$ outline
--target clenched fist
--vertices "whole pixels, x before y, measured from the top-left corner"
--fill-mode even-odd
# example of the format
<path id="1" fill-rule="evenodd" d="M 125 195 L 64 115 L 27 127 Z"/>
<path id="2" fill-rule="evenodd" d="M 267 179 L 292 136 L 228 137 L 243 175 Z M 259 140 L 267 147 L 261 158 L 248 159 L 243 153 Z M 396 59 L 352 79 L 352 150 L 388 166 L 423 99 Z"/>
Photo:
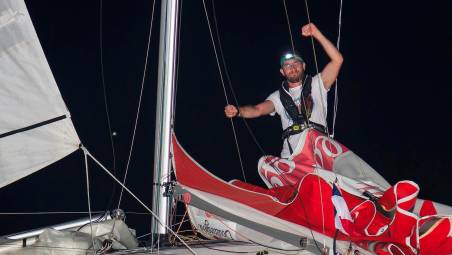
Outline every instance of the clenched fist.
<path id="1" fill-rule="evenodd" d="M 224 110 L 226 117 L 231 118 L 236 117 L 238 113 L 238 109 L 233 105 L 228 105 L 226 106 L 225 106 Z"/>
<path id="2" fill-rule="evenodd" d="M 319 32 L 318 28 L 312 23 L 311 23 L 304 25 L 301 29 L 301 34 L 306 37 L 313 36 L 315 37 Z"/>

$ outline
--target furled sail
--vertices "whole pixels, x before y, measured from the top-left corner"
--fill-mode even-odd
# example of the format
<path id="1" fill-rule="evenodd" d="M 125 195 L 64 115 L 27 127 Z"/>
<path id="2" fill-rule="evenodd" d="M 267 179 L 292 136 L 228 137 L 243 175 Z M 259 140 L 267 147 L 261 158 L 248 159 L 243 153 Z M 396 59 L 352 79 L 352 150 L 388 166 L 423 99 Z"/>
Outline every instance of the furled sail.
<path id="1" fill-rule="evenodd" d="M 42 49 L 38 38 L 23 0 L 0 0 L 0 110 L 1 114 L 0 121 L 0 188 L 28 175 L 62 158 L 76 150 L 80 143 L 78 136 L 74 128 L 68 111 L 59 91 Z"/>
<path id="2" fill-rule="evenodd" d="M 268 189 L 236 180 L 229 182 L 225 182 L 208 172 L 188 155 L 173 136 L 173 161 L 177 180 L 176 193 L 183 202 L 190 205 L 269 236 L 301 249 L 301 237 L 319 241 L 329 247 L 334 247 L 335 238 L 337 251 L 341 254 L 349 253 L 349 242 L 353 243 L 352 248 L 361 254 L 394 255 L 447 255 L 452 254 L 452 207 L 416 198 L 419 192 L 419 186 L 411 181 L 401 181 L 391 186 L 375 171 L 346 147 L 315 130 L 305 130 L 294 154 L 288 159 L 266 156 L 261 159 L 258 170 Z"/>

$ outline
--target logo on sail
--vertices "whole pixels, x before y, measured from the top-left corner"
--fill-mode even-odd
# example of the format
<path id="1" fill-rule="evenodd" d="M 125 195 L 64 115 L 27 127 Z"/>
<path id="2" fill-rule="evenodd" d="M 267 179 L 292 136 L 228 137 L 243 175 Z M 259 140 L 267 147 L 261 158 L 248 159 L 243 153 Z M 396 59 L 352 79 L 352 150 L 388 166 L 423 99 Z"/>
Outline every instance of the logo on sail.
<path id="1" fill-rule="evenodd" d="M 204 224 L 198 224 L 199 229 L 204 233 L 208 235 L 212 236 L 219 239 L 225 239 L 234 240 L 230 231 L 226 229 L 221 229 L 213 227 L 211 227 L 209 221 L 205 219 Z"/>

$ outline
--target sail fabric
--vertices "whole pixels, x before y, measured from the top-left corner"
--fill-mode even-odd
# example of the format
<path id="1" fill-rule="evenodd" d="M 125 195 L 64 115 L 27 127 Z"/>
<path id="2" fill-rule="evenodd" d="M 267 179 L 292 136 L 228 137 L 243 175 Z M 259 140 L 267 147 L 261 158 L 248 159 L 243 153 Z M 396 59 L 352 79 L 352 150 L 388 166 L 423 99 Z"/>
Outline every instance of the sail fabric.
<path id="1" fill-rule="evenodd" d="M 213 214 L 283 241 L 299 248 L 297 235 L 315 239 L 331 247 L 336 230 L 334 209 L 335 205 L 331 198 L 334 189 L 332 184 L 337 182 L 337 188 L 350 212 L 350 226 L 347 230 L 348 235 L 339 232 L 337 238 L 339 252 L 346 252 L 349 240 L 353 242 L 353 249 L 358 249 L 361 254 L 427 255 L 431 254 L 444 255 L 452 254 L 452 216 L 435 214 L 438 210 L 451 212 L 452 208 L 445 206 L 436 208 L 437 204 L 426 201 L 420 206 L 417 197 L 419 190 L 418 185 L 410 181 L 400 181 L 393 186 L 383 187 L 377 184 L 382 180 L 372 180 L 369 175 L 364 172 L 355 179 L 335 173 L 335 162 L 341 155 L 336 155 L 329 164 L 329 169 L 321 169 L 315 164 L 303 164 L 309 172 L 299 173 L 300 178 L 295 185 L 287 185 L 264 188 L 238 181 L 226 182 L 214 176 L 196 162 L 187 154 L 173 136 L 173 164 L 180 191 L 175 193 L 184 198 L 184 202 Z M 290 169 L 290 157 L 285 166 L 280 162 L 278 174 L 286 174 L 291 171 L 281 172 L 282 169 Z M 295 175 L 275 176 L 280 180 L 286 181 Z M 296 155 L 293 159 L 299 156 L 309 160 L 309 155 Z M 355 163 L 343 164 L 353 168 Z M 305 134 L 318 137 L 323 134 Z M 419 206 L 423 212 L 415 211 Z M 293 169 L 301 169 L 296 164 Z M 312 129 L 308 132 L 318 132 Z M 284 193 L 278 196 L 278 192 Z M 271 183 L 272 179 L 266 181 Z"/>
<path id="2" fill-rule="evenodd" d="M 314 175 L 306 179 L 305 185 L 301 185 L 292 189 L 292 197 L 284 196 L 283 202 L 272 196 L 273 191 L 263 192 L 264 188 L 254 188 L 252 184 L 244 185 L 237 180 L 230 183 L 226 182 L 214 176 L 195 161 L 188 154 L 178 143 L 174 135 L 172 141 L 173 164 L 179 188 L 175 191 L 186 203 L 211 213 L 217 216 L 236 222 L 242 226 L 252 229 L 296 247 L 301 247 L 301 238 L 314 236 L 316 240 L 321 240 L 332 246 L 334 231 L 334 217 L 328 217 L 328 228 L 323 231 L 320 218 L 314 218 L 309 215 L 321 215 L 318 210 L 321 199 L 314 199 L 320 195 L 317 191 L 318 178 Z M 330 201 L 325 207 L 325 211 L 329 211 L 333 216 L 333 206 L 331 202 L 331 188 L 327 182 L 320 180 L 320 184 L 324 190 L 323 196 Z M 337 244 L 338 250 L 346 251 L 348 247 L 348 241 L 338 240 Z M 304 211 L 304 206 L 303 202 L 305 199 L 316 204 L 313 206 L 305 206 L 314 210 Z M 365 250 L 361 250 L 363 254 L 369 254 Z M 250 239 L 254 239 L 251 235 L 246 235 Z M 311 247 L 315 251 L 316 247 Z"/>
<path id="3" fill-rule="evenodd" d="M 350 186 L 355 189 L 360 193 L 367 192 L 378 197 L 386 189 L 391 185 L 377 172 L 364 161 L 345 146 L 337 141 L 316 130 L 308 129 L 301 134 L 300 140 L 293 153 L 289 158 L 281 158 L 274 156 L 264 156 L 259 160 L 258 167 L 258 172 L 265 184 L 269 188 L 294 185 L 307 174 L 323 169 L 348 178 L 352 183 L 340 184 Z"/>
<path id="4" fill-rule="evenodd" d="M 335 184 L 333 182 L 332 198 L 332 202 L 334 206 L 335 224 L 336 229 L 340 231 L 344 234 L 349 235 L 349 233 L 351 233 L 353 225 L 353 221 L 351 217 L 350 212 L 346 203 L 339 190 Z"/>
<path id="5" fill-rule="evenodd" d="M 59 91 L 55 80 L 46 59 L 38 38 L 23 0 L 0 0 L 0 110 L 1 114 L 0 121 L 0 188 L 30 174 L 56 161 L 78 149 L 80 142 L 71 120 L 70 115 Z"/>

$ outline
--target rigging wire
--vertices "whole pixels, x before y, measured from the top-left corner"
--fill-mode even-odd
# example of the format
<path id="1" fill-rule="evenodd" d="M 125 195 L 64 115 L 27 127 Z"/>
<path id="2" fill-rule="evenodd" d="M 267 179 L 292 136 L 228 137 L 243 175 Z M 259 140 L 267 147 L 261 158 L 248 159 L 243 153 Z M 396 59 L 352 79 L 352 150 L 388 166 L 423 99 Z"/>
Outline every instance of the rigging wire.
<path id="1" fill-rule="evenodd" d="M 311 35 L 311 42 L 313 50 L 314 59 L 315 61 L 316 73 L 319 73 L 318 63 L 317 61 L 316 52 L 315 48 L 314 41 L 313 37 Z M 287 8 L 285 1 L 286 0 L 283 0 L 285 13 L 286 14 L 286 18 L 288 22 L 288 28 L 291 34 L 291 32 L 290 24 Z M 307 0 L 305 0 L 306 10 L 307 11 L 308 23 L 311 23 L 310 17 Z M 301 101 L 302 101 L 305 112 L 307 112 L 307 108 L 306 103 L 303 97 L 301 97 Z M 324 107 L 321 107 L 324 109 L 325 123 L 327 123 L 326 120 L 326 113 Z M 310 121 L 309 118 L 306 120 L 309 125 Z M 293 45 L 292 44 L 293 50 L 294 53 L 295 51 Z M 323 105 L 323 97 L 321 100 L 321 101 Z M 328 128 L 326 128 L 327 133 L 328 132 Z M 291 36 L 291 40 L 293 40 L 292 38 L 292 34 Z M 320 94 L 321 96 L 322 98 L 322 94 Z"/>
<path id="2" fill-rule="evenodd" d="M 314 59 L 316 71 L 316 73 L 319 73 L 319 71 L 317 57 L 315 46 L 314 39 L 311 35 L 310 40 L 311 38 L 311 42 L 313 53 Z M 308 22 L 310 25 L 311 21 L 309 9 L 308 2 L 309 1 L 305 0 L 305 6 L 307 14 Z"/>
<path id="3" fill-rule="evenodd" d="M 337 114 L 338 106 L 338 100 L 339 102 L 338 93 L 338 80 L 336 77 L 335 86 L 334 102 L 333 113 L 332 133 L 331 135 L 333 139 L 335 136 L 335 127 Z M 339 16 L 338 25 L 338 36 L 336 46 L 339 51 L 340 48 L 341 31 L 342 21 L 342 12 L 343 0 L 340 0 Z"/>
<path id="4" fill-rule="evenodd" d="M 178 11 L 177 16 L 178 14 L 178 24 L 176 28 L 177 29 L 176 36 L 177 34 L 176 43 L 176 69 L 175 78 L 174 91 L 174 95 L 171 100 L 172 100 L 172 112 L 170 117 L 171 123 L 171 127 L 173 131 L 174 134 L 174 130 L 176 118 L 176 112 L 177 94 L 179 78 L 180 55 L 181 43 L 180 44 L 181 36 L 182 15 L 183 11 L 183 0 L 180 0 Z M 177 217 L 176 212 L 177 214 L 177 208 L 171 207 L 170 210 L 170 224 L 174 221 L 175 221 Z M 171 179 L 172 173 L 175 171 L 171 167 L 168 176 L 169 174 L 169 179 Z M 165 177 L 161 179 L 166 179 L 166 177 Z M 170 226 L 173 227 L 173 225 Z"/>
<path id="5" fill-rule="evenodd" d="M 319 73 L 319 71 L 316 54 L 314 42 L 314 39 L 311 35 L 311 42 L 313 50 L 314 59 L 315 61 L 316 73 Z M 322 199 L 320 199 L 321 204 L 322 218 L 322 227 L 323 233 L 325 233 L 324 214 L 324 208 Z M 308 21 L 309 25 L 311 22 L 307 0 L 305 0 L 306 11 L 307 13 Z M 323 195 L 320 183 L 320 178 L 318 174 L 317 174 L 319 185 L 320 198 L 324 197 L 323 196 Z M 307 109 L 305 101 L 303 96 L 301 96 L 301 99 L 305 112 L 307 112 Z M 288 22 L 289 21 L 287 9 L 287 7 L 284 0 L 284 7 L 287 18 Z M 312 140 L 313 139 L 310 139 L 312 148 L 313 148 L 313 153 L 315 150 L 315 145 Z M 317 248 L 319 248 L 315 239 L 313 235 L 312 236 Z M 326 122 L 326 115 L 325 110 L 324 108 L 325 124 Z M 306 120 L 309 126 L 309 122 L 310 124 L 309 118 Z M 289 29 L 290 32 L 290 23 L 288 23 Z M 323 105 L 323 98 L 321 98 L 321 101 Z M 317 167 L 313 169 L 317 172 Z M 326 128 L 327 133 L 328 132 L 328 128 Z M 307 137 L 308 138 L 309 133 L 308 132 Z M 308 218 L 307 221 L 309 222 Z"/>
<path id="6" fill-rule="evenodd" d="M 288 28 L 290 36 L 290 40 L 292 49 L 292 53 L 295 54 L 295 50 L 293 37 L 291 28 L 290 23 L 290 21 L 287 9 L 286 0 L 283 0 L 284 7 L 286 19 L 287 20 Z"/>
<path id="7" fill-rule="evenodd" d="M 155 218 L 157 222 L 167 229 L 170 233 L 176 236 L 179 241 L 193 254 L 197 254 L 187 243 L 183 241 L 181 237 L 174 232 L 168 225 L 162 223 L 161 219 L 141 200 L 129 189 L 119 180 L 103 165 L 84 147 L 80 147 L 84 152 L 84 154 L 90 157 L 99 167 L 117 183 L 145 209 Z"/>
<path id="8" fill-rule="evenodd" d="M 313 36 L 310 36 L 313 53 L 314 59 L 315 64 L 316 74 L 319 74 L 319 70 L 317 57 L 314 39 Z M 326 132 L 329 138 L 330 136 L 327 123 L 327 115 L 326 108 L 323 104 L 324 101 L 322 93 L 320 93 L 324 120 L 326 124 Z M 309 24 L 311 24 L 310 12 L 309 11 L 308 0 L 304 0 L 305 4 L 308 21 Z M 304 105 L 305 109 L 306 111 L 306 105 Z M 309 119 L 308 122 L 309 124 Z"/>
<path id="9" fill-rule="evenodd" d="M 221 38 L 219 34 L 219 30 L 217 25 L 215 5 L 214 6 L 214 1 L 212 1 L 212 5 L 214 21 L 219 49 L 220 56 L 222 60 L 222 64 L 224 69 L 225 69 L 225 76 L 232 95 L 234 100 L 234 103 L 238 106 L 240 105 L 234 89 L 232 85 L 232 83 L 227 66 L 222 49 Z M 254 142 L 262 154 L 263 156 L 268 155 L 263 148 L 257 139 L 247 121 L 246 118 L 241 118 Z M 291 186 L 296 187 L 295 185 L 290 183 L 284 176 L 282 172 L 275 166 L 270 164 L 269 166 L 273 168 L 279 175 L 279 176 L 283 179 Z"/>
<path id="10" fill-rule="evenodd" d="M 176 70 L 175 77 L 174 92 L 174 96 L 171 98 L 172 102 L 172 112 L 170 117 L 171 125 L 172 132 L 174 133 L 175 122 L 176 120 L 175 116 L 176 114 L 177 94 L 179 79 L 180 54 L 181 44 L 180 42 L 181 38 L 182 15 L 183 11 L 183 2 L 184 1 L 180 0 L 178 11 L 177 16 L 178 14 L 178 20 L 177 18 L 178 23 L 176 29 L 177 29 L 176 34 Z M 174 202 L 174 206 L 170 207 L 169 212 L 170 210 L 170 224 L 177 219 L 177 207 Z M 174 172 L 173 166 L 171 167 L 168 175 L 162 177 L 160 181 L 167 179 L 169 180 Z M 171 224 L 170 227 L 174 227 Z"/>
<path id="11" fill-rule="evenodd" d="M 63 214 L 89 214 L 91 212 L 82 211 L 44 211 L 40 212 L 0 212 L 0 215 L 44 215 Z M 92 214 L 93 213 L 101 213 L 106 212 L 103 210 L 101 211 L 91 211 Z"/>
<path id="12" fill-rule="evenodd" d="M 336 78 L 335 84 L 334 107 L 332 132 L 331 136 L 327 126 L 326 129 L 327 136 L 330 141 L 329 146 L 331 152 L 331 147 L 333 142 L 335 141 L 331 139 L 335 137 L 335 127 L 338 105 L 338 79 Z M 338 37 L 337 41 L 336 46 L 339 51 L 340 47 L 341 29 L 342 21 L 342 5 L 343 3 L 342 0 L 340 2 L 339 16 L 338 27 Z M 316 70 L 317 73 L 319 73 L 318 64 L 315 47 L 314 40 L 311 35 L 311 41 L 313 52 Z M 306 12 L 307 12 L 308 22 L 311 23 L 309 11 L 308 0 L 305 0 Z M 322 223 L 323 231 L 325 231 L 324 222 L 324 215 L 323 200 L 321 200 L 322 214 Z M 320 183 L 320 177 L 318 177 L 320 196 L 323 197 L 322 190 Z M 326 107 L 322 107 L 324 113 L 325 123 L 327 123 Z M 322 105 L 324 101 L 322 93 L 321 95 L 321 99 Z M 316 144 L 311 145 L 314 147 Z M 317 173 L 317 167 L 316 170 Z"/>
<path id="13" fill-rule="evenodd" d="M 314 38 L 311 37 L 311 41 L 314 54 L 315 66 L 318 74 L 319 67 L 318 69 L 318 64 L 315 47 L 314 42 Z M 209 29 L 211 33 L 212 44 L 213 43 L 214 44 L 214 48 L 217 60 L 217 65 L 219 65 L 217 53 L 215 49 L 215 44 L 212 37 L 212 34 L 208 17 L 205 3 L 203 0 L 204 7 L 209 25 Z M 322 220 L 323 233 L 325 233 L 324 218 L 324 213 L 323 200 L 322 203 Z M 288 17 L 287 8 L 284 0 L 284 5 L 290 33 L 291 35 L 290 22 Z M 227 103 L 228 103 L 228 99 L 226 93 L 220 67 L 219 66 L 220 71 L 220 76 L 222 80 L 223 89 L 224 91 Z M 311 23 L 310 18 L 308 5 L 307 0 L 305 0 L 307 14 L 308 16 L 309 23 Z M 323 197 L 320 182 L 320 176 L 319 179 L 320 196 Z M 291 36 L 292 49 L 294 50 L 292 35 Z M 223 55 L 221 55 L 223 60 L 223 64 L 225 67 L 225 63 Z M 227 77 L 228 79 L 227 71 L 226 73 Z M 218 32 L 218 27 L 217 29 L 217 34 Z M 317 243 L 316 241 L 316 245 L 317 247 Z M 217 37 L 219 38 L 218 34 Z M 304 107 L 306 107 L 305 104 Z M 219 52 L 222 53 L 221 51 Z M 229 80 L 230 82 L 230 77 Z M 233 95 L 235 94 L 234 92 Z M 328 133 L 328 128 L 327 131 Z M 328 136 L 329 138 L 329 133 Z M 221 46 L 220 49 L 221 50 Z"/>
<path id="14" fill-rule="evenodd" d="M 103 0 L 99 0 L 100 4 L 99 17 L 99 38 L 100 60 L 101 76 L 101 80 L 103 91 L 103 96 L 106 115 L 107 123 L 109 134 L 113 163 L 113 171 L 116 175 L 116 154 L 113 135 L 114 135 L 111 126 L 111 121 L 109 113 L 108 101 L 107 94 L 105 78 L 104 66 L 103 57 Z M 107 208 L 111 208 L 110 207 L 113 201 L 114 195 L 116 190 L 116 186 L 113 182 L 111 195 L 108 204 Z"/>
<path id="15" fill-rule="evenodd" d="M 240 105 L 234 89 L 233 88 L 232 83 L 224 56 L 222 48 L 221 39 L 219 32 L 217 19 L 216 18 L 216 11 L 215 7 L 214 0 L 212 0 L 213 19 L 215 27 L 216 34 L 220 56 L 222 61 L 222 65 L 225 71 L 225 77 L 235 103 L 238 107 Z M 253 131 L 245 118 L 241 118 L 253 140 L 256 145 L 262 154 L 263 155 L 268 155 L 260 144 L 255 136 Z"/>
<path id="16" fill-rule="evenodd" d="M 216 55 L 217 64 L 220 72 L 220 77 L 222 78 L 218 54 L 221 58 L 221 63 L 225 71 L 224 73 L 228 85 L 231 91 L 232 96 L 235 103 L 239 105 L 237 97 L 235 92 L 233 88 L 231 80 L 222 49 L 221 38 L 219 33 L 218 24 L 216 16 L 216 11 L 214 1 L 212 0 L 213 23 L 215 27 L 216 36 L 218 43 L 218 47 L 215 45 L 211 29 L 211 27 L 204 2 L 204 6 L 209 27 L 209 30 L 211 34 L 211 38 Z M 255 136 L 252 130 L 248 124 L 245 118 L 242 119 L 247 129 L 255 143 L 263 155 L 266 155 L 266 152 L 265 152 Z M 228 99 L 225 88 L 223 78 L 222 80 L 223 89 L 226 98 L 226 102 L 228 103 Z M 236 140 L 236 144 L 239 155 L 239 159 L 241 160 L 240 153 L 236 136 L 234 136 Z M 242 172 L 245 182 L 246 180 L 242 161 L 240 161 L 242 168 Z M 272 166 L 278 173 L 279 173 L 283 179 L 285 179 L 280 170 Z M 233 123 L 232 126 L 234 135 L 236 134 Z M 219 51 L 219 54 L 216 51 L 217 47 Z M 287 184 L 289 182 L 286 180 Z"/>
<path id="17" fill-rule="evenodd" d="M 141 106 L 143 93 L 144 89 L 144 85 L 146 77 L 148 62 L 150 47 L 152 32 L 154 16 L 155 8 L 155 0 L 154 0 L 152 5 L 151 18 L 147 45 L 143 70 L 143 74 L 142 78 L 140 91 L 137 109 L 133 131 L 127 162 L 124 176 L 123 180 L 123 184 L 125 184 L 127 179 L 128 172 L 130 164 L 135 141 L 136 131 L 141 110 Z M 124 189 L 122 186 L 120 194 L 117 208 L 119 209 L 122 199 Z"/>
<path id="18" fill-rule="evenodd" d="M 222 60 L 222 64 L 225 70 L 225 76 L 232 95 L 234 101 L 236 105 L 240 105 L 237 98 L 236 94 L 233 88 L 232 83 L 226 63 L 222 49 L 221 39 L 219 33 L 219 28 L 218 30 L 214 1 L 212 1 L 212 5 L 215 29 L 217 38 L 220 56 Z M 246 119 L 242 118 L 243 121 L 247 129 L 253 140 L 263 155 L 268 155 L 264 150 L 258 141 L 253 132 Z M 275 165 L 270 165 L 279 175 L 283 179 L 291 186 L 295 187 L 296 189 L 296 185 L 292 184 L 286 179 L 281 171 Z M 240 157 L 240 151 L 238 147 L 238 142 L 236 138 L 236 145 Z M 235 129 L 233 124 L 232 126 L 234 135 L 236 134 Z M 224 82 L 223 84 L 224 92 L 227 99 L 226 91 L 224 87 Z M 218 56 L 216 60 L 218 61 Z M 228 105 L 228 100 L 226 100 Z M 209 27 L 210 30 L 210 24 Z M 215 49 L 215 43 L 214 46 Z M 232 118 L 231 121 L 232 124 Z M 243 167 L 242 170 L 243 172 Z M 242 166 L 242 162 L 241 163 Z M 245 180 L 246 183 L 246 179 Z"/>
<path id="19" fill-rule="evenodd" d="M 91 212 L 87 211 L 38 211 L 36 212 L 0 212 L 0 215 L 6 215 L 4 216 L 12 215 L 10 216 L 19 215 L 50 215 L 63 214 L 61 215 L 68 214 L 88 214 Z M 147 212 L 146 212 L 124 211 L 125 214 L 138 215 L 151 215 L 149 214 L 151 213 Z M 94 214 L 104 213 L 106 211 L 104 210 L 92 210 L 91 213 Z M 178 217 L 182 217 L 184 215 L 177 215 L 177 214 L 174 216 Z"/>
<path id="20" fill-rule="evenodd" d="M 171 117 L 173 129 L 174 128 L 176 119 L 175 117 L 176 113 L 176 111 L 177 99 L 176 101 L 178 87 L 179 77 L 180 56 L 181 42 L 180 44 L 181 36 L 182 21 L 183 5 L 183 0 L 180 0 L 180 6 L 178 15 L 179 15 L 178 19 L 178 23 L 177 30 L 178 28 L 177 35 L 177 43 L 176 48 L 177 46 L 176 63 L 176 68 L 175 87 L 173 101 L 173 107 L 172 118 Z"/>
<path id="21" fill-rule="evenodd" d="M 92 222 L 91 204 L 90 199 L 90 188 L 89 175 L 88 166 L 87 155 L 86 150 L 83 150 L 84 156 L 85 169 L 86 177 L 86 183 L 87 199 L 88 205 L 89 215 L 90 223 L 89 221 L 90 230 L 90 234 L 92 243 L 92 247 L 93 251 L 95 249 L 93 233 Z M 82 147 L 83 149 L 83 144 Z"/>
<path id="22" fill-rule="evenodd" d="M 219 49 L 220 56 L 222 60 L 222 64 L 225 70 L 225 76 L 235 104 L 239 106 L 238 98 L 232 85 L 232 83 L 227 66 L 222 49 L 221 38 L 219 34 L 219 30 L 217 25 L 216 12 L 215 8 L 214 1 L 212 1 L 212 5 L 214 21 Z M 263 156 L 268 155 L 263 148 L 257 139 L 247 120 L 245 118 L 241 118 L 254 142 L 262 154 Z M 292 186 L 295 187 L 295 185 L 291 184 L 290 183 L 284 176 L 282 172 L 275 166 L 274 165 L 270 165 L 278 174 L 279 172 L 279 176 Z M 233 125 L 233 131 L 235 135 L 235 130 Z M 237 149 L 238 147 L 238 142 L 236 141 Z M 244 179 L 245 181 L 246 183 L 246 179 Z M 232 123 L 232 118 L 231 121 Z"/>
<path id="23" fill-rule="evenodd" d="M 187 207 L 186 206 L 185 212 L 180 222 L 170 226 L 172 227 L 178 225 L 177 230 L 176 228 L 176 233 L 179 233 L 180 229 L 181 228 L 183 223 L 189 220 L 191 219 L 189 219 L 185 220 L 186 215 L 187 217 L 188 211 Z M 174 243 L 175 242 L 175 238 L 173 238 L 172 236 L 168 238 L 170 243 Z"/>
<path id="24" fill-rule="evenodd" d="M 325 232 L 325 215 L 323 202 L 322 197 L 323 199 L 323 192 L 322 187 L 320 182 L 320 178 L 317 167 L 315 167 L 315 171 L 317 175 L 318 179 L 321 206 L 322 216 L 322 230 L 324 234 Z M 320 73 L 319 72 L 317 57 L 314 40 L 313 36 L 310 36 L 313 53 L 316 71 L 316 74 Z M 324 102 L 322 93 L 320 93 L 324 119 L 326 126 L 327 137 L 330 139 L 330 137 L 328 129 L 326 111 L 325 107 L 323 104 Z M 305 4 L 308 21 L 309 24 L 311 24 L 310 12 L 309 9 L 308 0 L 304 0 Z M 313 147 L 313 151 L 314 151 L 315 145 L 311 138 L 311 146 Z M 331 142 L 330 145 L 331 147 Z"/>
<path id="25" fill-rule="evenodd" d="M 215 42 L 213 35 L 209 17 L 206 5 L 205 0 L 202 0 L 208 26 L 210 35 L 215 55 L 217 65 L 224 94 L 225 98 L 226 104 L 229 104 L 229 99 L 227 94 L 224 80 L 223 75 L 220 64 Z M 234 139 L 237 151 L 241 169 L 243 178 L 246 183 L 245 169 L 244 171 L 244 169 L 242 157 L 241 155 L 237 137 L 237 134 L 233 120 L 231 117 L 230 122 L 232 127 Z"/>

